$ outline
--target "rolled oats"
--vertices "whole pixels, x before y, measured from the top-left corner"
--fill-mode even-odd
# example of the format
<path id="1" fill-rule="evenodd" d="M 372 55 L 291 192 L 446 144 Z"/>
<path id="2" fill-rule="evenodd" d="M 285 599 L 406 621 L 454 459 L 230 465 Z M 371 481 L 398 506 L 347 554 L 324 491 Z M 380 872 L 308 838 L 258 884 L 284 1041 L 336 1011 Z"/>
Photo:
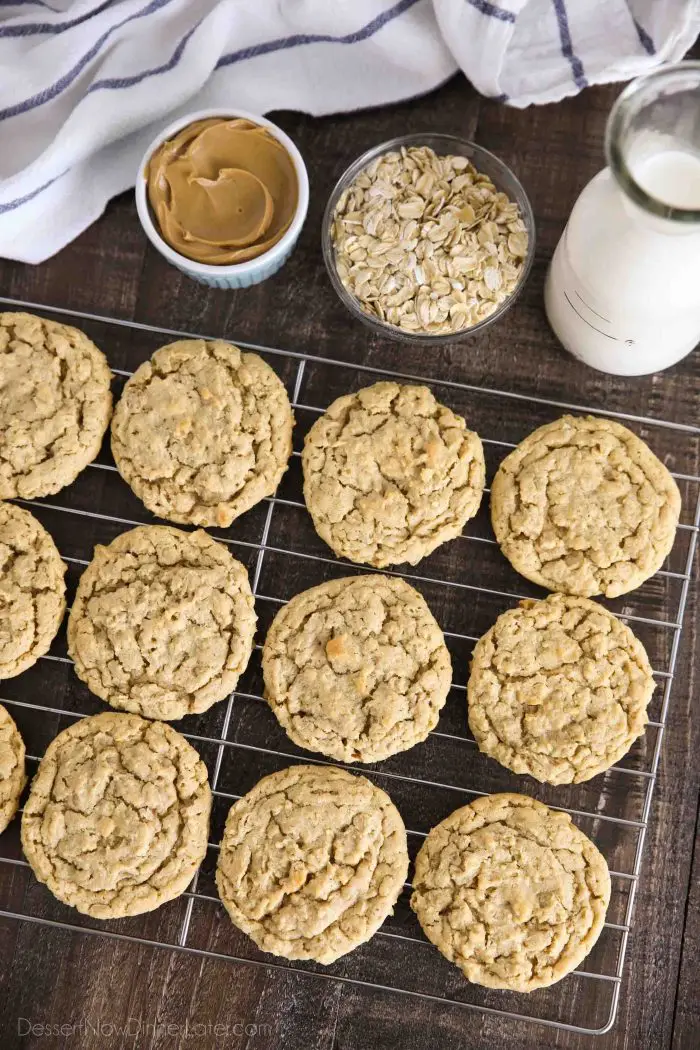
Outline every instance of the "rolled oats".
<path id="1" fill-rule="evenodd" d="M 463 156 L 438 156 L 431 148 L 420 146 L 390 152 L 373 161 L 341 195 L 335 210 L 331 231 L 338 277 L 366 314 L 406 331 L 434 335 L 457 333 L 486 319 L 512 294 L 518 284 L 528 247 L 528 234 L 517 204 L 496 188 L 490 178 Z"/>

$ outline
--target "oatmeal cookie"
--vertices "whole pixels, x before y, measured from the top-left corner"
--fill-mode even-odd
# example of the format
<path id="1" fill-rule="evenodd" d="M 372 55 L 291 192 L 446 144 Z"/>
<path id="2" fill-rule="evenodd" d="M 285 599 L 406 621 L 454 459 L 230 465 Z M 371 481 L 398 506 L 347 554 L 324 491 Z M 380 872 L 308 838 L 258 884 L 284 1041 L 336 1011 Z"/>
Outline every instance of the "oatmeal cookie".
<path id="1" fill-rule="evenodd" d="M 380 568 L 403 562 L 414 564 L 444 542 L 458 536 L 467 521 L 477 513 L 485 483 L 484 451 L 479 437 L 467 428 L 465 420 L 438 402 L 427 387 L 382 382 L 336 400 L 308 431 L 303 451 L 304 497 L 318 534 L 339 556 Z"/>
<path id="2" fill-rule="evenodd" d="M 298 745 L 344 762 L 376 762 L 420 743 L 435 726 L 451 685 L 451 661 L 443 636 L 423 597 L 403 579 L 376 575 L 363 575 L 330 581 L 299 594 L 279 611 L 269 630 L 263 650 L 262 663 L 267 701 L 290 738 Z"/>
<path id="3" fill-rule="evenodd" d="M 0 502 L 0 679 L 14 677 L 31 666 L 48 651 L 61 623 L 66 606 L 64 576 L 67 569 L 50 535 L 30 512 L 12 504 Z"/>
<path id="4" fill-rule="evenodd" d="M 296 765 L 263 778 L 245 797 L 232 806 L 227 819 L 215 878 L 220 897 L 233 923 L 252 938 L 260 949 L 288 959 L 311 959 L 327 965 L 371 938 L 393 909 L 407 875 L 408 859 L 405 828 L 398 812 L 387 795 L 364 777 L 334 767 Z"/>
<path id="5" fill-rule="evenodd" d="M 198 340 L 181 340 L 162 347 L 129 378 L 115 411 L 112 426 L 112 451 L 120 474 L 151 512 L 175 523 L 228 527 L 233 520 L 277 489 L 292 451 L 293 416 L 284 385 L 270 366 L 255 354 L 244 353 L 234 345 L 218 340 Z"/>
<path id="6" fill-rule="evenodd" d="M 611 889 L 607 863 L 596 847 L 572 822 L 570 817 L 523 795 L 505 793 L 485 796 L 451 814 L 430 832 L 416 859 L 411 905 L 428 939 L 474 983 L 487 987 L 528 992 L 551 985 L 576 968 L 593 947 L 603 927 Z"/>
<path id="7" fill-rule="evenodd" d="M 25 745 L 14 721 L 4 706 L 0 704 L 0 833 L 5 830 L 17 811 L 21 794 L 26 783 L 25 766 Z"/>
<path id="8" fill-rule="evenodd" d="M 78 675 L 93 692 L 114 707 L 154 718 L 177 719 L 189 714 L 200 713 L 230 694 L 250 659 L 256 622 L 254 604 L 246 570 L 223 545 L 202 531 L 186 532 L 167 526 L 140 526 L 117 537 L 108 547 L 96 546 L 94 558 L 81 577 L 68 622 L 68 648 Z"/>
<path id="9" fill-rule="evenodd" d="M 112 411 L 111 373 L 104 355 L 83 332 L 72 327 L 24 313 L 0 313 L 0 499 L 19 497 L 31 499 L 52 494 L 70 484 L 98 453 Z"/>
<path id="10" fill-rule="evenodd" d="M 645 729 L 648 704 L 655 685 L 647 653 L 630 629 L 607 610 L 587 598 L 555 594 L 542 601 L 523 601 L 519 607 L 505 612 L 475 646 L 468 685 L 469 724 L 481 751 L 517 773 L 525 773 L 550 784 L 577 783 L 587 780 L 618 762 Z"/>
<path id="11" fill-rule="evenodd" d="M 147 912 L 180 895 L 187 887 L 206 852 L 211 798 L 206 767 L 193 747 L 170 726 L 131 715 L 109 712 L 82 719 L 59 734 L 50 745 L 34 777 L 22 819 L 21 835 L 24 852 L 37 878 L 61 901 L 96 919 L 113 919 Z"/>
<path id="12" fill-rule="evenodd" d="M 619 423 L 599 418 L 565 416 L 532 432 L 501 464 L 494 479 L 491 494 L 491 513 L 494 532 L 505 556 L 521 575 L 550 590 L 586 596 L 601 594 L 611 598 L 630 591 L 658 571 L 672 547 L 681 507 L 680 492 L 668 471 L 643 441 Z"/>

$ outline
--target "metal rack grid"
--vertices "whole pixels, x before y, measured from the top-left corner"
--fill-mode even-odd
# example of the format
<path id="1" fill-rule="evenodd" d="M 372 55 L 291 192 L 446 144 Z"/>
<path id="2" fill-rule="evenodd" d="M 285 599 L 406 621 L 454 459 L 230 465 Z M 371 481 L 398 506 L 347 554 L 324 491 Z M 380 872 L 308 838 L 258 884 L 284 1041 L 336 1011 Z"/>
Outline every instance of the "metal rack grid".
<path id="1" fill-rule="evenodd" d="M 629 611 L 626 604 L 614 611 L 633 624 L 635 631 L 647 629 L 659 639 L 650 653 L 659 685 L 658 715 L 650 720 L 646 737 L 638 752 L 633 753 L 602 777 L 567 792 L 567 807 L 556 802 L 557 788 L 545 798 L 543 786 L 500 769 L 495 787 L 489 782 L 496 776 L 490 766 L 480 766 L 483 786 L 470 786 L 454 782 L 441 774 L 445 761 L 438 753 L 438 747 L 464 747 L 458 762 L 477 764 L 480 760 L 474 741 L 463 732 L 447 732 L 440 726 L 431 734 L 430 745 L 434 750 L 422 759 L 426 772 L 422 775 L 396 770 L 391 761 L 368 767 L 354 765 L 348 768 L 362 772 L 392 790 L 424 799 L 434 792 L 443 799 L 437 807 L 437 819 L 424 819 L 424 829 L 414 828 L 407 819 L 409 841 L 418 847 L 430 826 L 452 809 L 475 796 L 487 794 L 489 790 L 514 790 L 532 794 L 572 815 L 593 838 L 609 836 L 611 855 L 628 855 L 632 863 L 611 872 L 617 904 L 603 932 L 613 939 L 587 970 L 579 969 L 563 983 L 580 982 L 583 990 L 561 996 L 548 990 L 524 997 L 509 993 L 487 992 L 465 982 L 454 968 L 436 961 L 440 958 L 424 938 L 416 924 L 410 925 L 411 916 L 405 917 L 403 925 L 386 924 L 368 944 L 332 967 L 322 969 L 304 964 L 285 963 L 258 952 L 243 936 L 222 927 L 228 923 L 221 910 L 213 919 L 216 940 L 223 939 L 224 945 L 211 946 L 211 925 L 206 937 L 196 928 L 197 908 L 215 909 L 218 900 L 209 874 L 204 871 L 206 861 L 183 897 L 160 910 L 175 909 L 173 921 L 163 933 L 159 925 L 155 936 L 148 935 L 149 924 L 144 921 L 145 930 L 134 927 L 133 922 L 108 924 L 89 921 L 56 902 L 46 900 L 50 895 L 35 883 L 21 854 L 16 833 L 11 837 L 9 829 L 0 842 L 0 916 L 65 929 L 97 934 L 118 940 L 133 941 L 152 946 L 158 945 L 195 955 L 226 959 L 272 970 L 308 973 L 311 979 L 338 981 L 354 986 L 418 998 L 498 1016 L 507 1016 L 522 1021 L 533 1021 L 555 1028 L 590 1034 L 601 1034 L 611 1028 L 616 1017 L 653 795 L 660 759 L 700 524 L 700 477 L 690 470 L 673 474 L 684 488 L 684 512 L 673 557 L 650 584 L 652 610 L 642 605 L 637 612 Z M 285 378 L 297 416 L 316 418 L 334 396 L 349 389 L 351 380 L 356 388 L 383 378 L 428 383 L 442 400 L 467 399 L 472 410 L 482 405 L 489 421 L 494 416 L 494 425 L 521 413 L 523 420 L 513 420 L 518 439 L 548 418 L 553 418 L 565 411 L 587 412 L 618 419 L 651 431 L 674 431 L 674 447 L 688 442 L 686 462 L 697 470 L 699 428 L 541 398 L 451 381 L 398 373 L 290 351 L 240 342 L 238 346 L 261 353 L 280 371 L 285 370 Z M 183 732 L 206 756 L 216 805 L 226 807 L 243 793 L 226 789 L 227 758 L 232 754 L 242 761 L 251 761 L 256 778 L 269 770 L 268 759 L 277 767 L 299 759 L 328 764 L 324 758 L 312 757 L 296 748 L 282 734 L 280 746 L 272 746 L 267 738 L 275 732 L 272 715 L 268 721 L 261 688 L 237 689 L 225 703 L 216 706 L 224 711 L 213 729 L 185 720 Z M 274 540 L 273 527 L 281 516 L 306 514 L 297 483 L 296 490 L 289 492 L 289 485 L 284 481 L 277 495 L 262 502 L 260 514 L 256 520 L 258 533 L 253 539 L 247 538 L 248 530 L 233 537 L 230 530 L 216 532 L 217 537 L 230 545 L 238 557 L 247 557 L 257 607 L 274 610 L 287 599 L 267 592 L 270 584 L 263 587 L 264 572 L 271 559 L 292 559 L 290 573 L 310 570 L 325 573 L 343 569 L 344 573 L 373 570 L 339 562 L 320 543 L 320 551 L 310 542 L 305 549 L 283 543 L 286 521 L 282 520 L 282 539 Z M 452 609 L 464 598 L 468 598 L 470 609 L 495 600 L 505 607 L 522 598 L 541 592 L 527 588 L 526 583 L 512 572 L 503 586 L 491 586 L 494 566 L 485 565 L 486 580 L 454 577 L 468 566 L 478 576 L 476 567 L 485 559 L 500 558 L 495 541 L 487 528 L 473 529 L 470 521 L 466 535 L 446 546 L 455 550 L 450 559 L 451 575 L 446 575 L 445 570 L 423 571 L 423 564 L 433 564 L 433 555 L 415 570 L 398 573 L 420 589 L 442 592 Z M 91 335 L 91 325 L 103 330 L 102 340 L 96 339 L 110 358 L 110 332 L 128 340 L 157 339 L 155 343 L 139 349 L 139 359 L 145 358 L 166 339 L 202 337 L 194 334 L 1 297 L 3 306 L 35 311 L 76 323 Z M 30 506 L 37 515 L 47 512 L 56 523 L 62 516 L 73 525 L 71 537 L 79 535 L 75 526 L 81 523 L 86 530 L 115 527 L 120 531 L 152 519 L 143 508 L 132 517 L 83 506 L 86 501 L 81 491 L 73 507 L 69 498 L 31 501 Z M 90 714 L 93 710 L 73 709 L 60 703 L 40 703 L 30 684 L 29 692 L 20 696 L 0 696 L 17 720 L 22 715 L 54 716 L 54 722 Z M 432 987 L 405 987 L 410 982 L 396 979 L 396 974 L 406 969 L 405 958 L 401 953 L 408 950 L 431 953 L 428 965 L 436 971 Z M 105 452 L 83 474 L 99 478 L 98 504 L 104 502 L 106 486 L 126 488 L 116 474 L 116 469 Z M 42 659 L 42 686 L 65 698 L 66 693 L 46 675 L 54 669 L 71 673 L 69 657 L 60 652 L 60 643 L 54 643 L 51 652 Z M 484 425 L 469 421 L 480 434 L 489 455 L 499 458 L 517 442 L 489 436 Z M 444 630 L 448 644 L 468 650 L 482 631 Z M 68 555 L 57 540 L 71 571 L 80 572 L 88 562 L 91 550 L 85 548 L 80 557 Z M 461 723 L 467 723 L 463 713 L 467 674 L 463 671 L 461 681 L 455 681 L 452 688 L 461 706 Z M 234 713 L 241 704 L 252 704 L 256 713 L 234 726 Z M 320 405 L 309 398 L 315 385 L 323 392 L 337 380 L 340 385 L 330 396 L 319 397 Z M 636 812 L 632 813 L 625 809 L 633 792 L 634 785 Z M 21 682 L 29 672 L 19 678 L 2 683 L 5 695 L 11 691 L 10 681 Z M 118 380 L 132 373 L 115 367 L 113 371 Z M 278 580 L 286 575 L 273 567 L 271 579 Z M 256 727 L 265 718 L 262 740 Z M 27 755 L 30 763 L 38 762 L 40 754 Z M 212 840 L 209 852 L 214 856 L 218 846 Z M 614 812 L 616 803 L 622 805 L 624 815 Z M 319 370 L 322 374 L 315 384 L 311 379 Z M 81 701 L 84 707 L 90 704 L 84 693 Z M 21 877 L 21 886 L 15 885 L 13 876 Z M 590 784 L 602 786 L 594 788 L 595 798 L 591 796 Z M 499 426 L 499 433 L 508 432 L 508 426 Z M 566 1014 L 564 1003 L 575 1007 Z M 253 511 L 238 520 L 245 523 Z M 533 1010 L 524 1012 L 524 1000 Z M 624 596 L 628 604 L 635 594 Z M 92 709 L 102 709 L 95 700 Z M 504 565 L 494 562 L 500 572 Z"/>

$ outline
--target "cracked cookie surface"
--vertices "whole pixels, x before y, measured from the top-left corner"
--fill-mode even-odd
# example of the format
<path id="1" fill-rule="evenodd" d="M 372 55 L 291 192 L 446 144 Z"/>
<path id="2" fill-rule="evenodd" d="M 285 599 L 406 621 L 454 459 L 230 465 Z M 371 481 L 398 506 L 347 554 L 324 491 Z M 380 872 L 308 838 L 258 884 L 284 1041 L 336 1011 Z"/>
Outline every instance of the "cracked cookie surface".
<path id="1" fill-rule="evenodd" d="M 126 384 L 115 411 L 112 426 L 112 451 L 120 474 L 150 511 L 175 523 L 228 527 L 233 520 L 277 489 L 292 451 L 293 416 L 284 385 L 270 366 L 256 354 L 242 353 L 238 347 L 224 341 L 181 340 L 160 348 L 149 361 L 142 364 Z"/>
<path id="2" fill-rule="evenodd" d="M 444 637 L 424 598 L 402 579 L 371 574 L 330 581 L 297 595 L 275 615 L 263 648 L 262 663 L 267 701 L 290 738 L 298 745 L 344 762 L 375 762 L 420 743 L 436 725 L 451 684 L 451 663 Z"/>
<path id="3" fill-rule="evenodd" d="M 645 650 L 629 628 L 608 611 L 587 598 L 555 594 L 542 601 L 527 601 L 500 616 L 493 627 L 478 641 L 473 653 L 468 687 L 469 725 L 481 751 L 518 774 L 528 773 L 543 783 L 560 784 L 582 782 L 609 768 L 627 753 L 635 739 L 643 733 L 647 719 L 647 707 L 654 688 L 653 673 Z"/>
<path id="4" fill-rule="evenodd" d="M 105 356 L 84 333 L 72 327 L 24 313 L 0 313 L 0 500 L 18 497 L 31 499 L 55 493 L 75 480 L 80 471 L 97 456 L 112 410 L 111 373 Z"/>
<path id="5" fill-rule="evenodd" d="M 25 766 L 25 746 L 16 724 L 4 706 L 0 704 L 0 833 L 5 830 L 17 811 L 21 794 L 26 783 Z"/>
<path id="6" fill-rule="evenodd" d="M 408 859 L 405 827 L 390 797 L 364 777 L 333 767 L 297 765 L 265 777 L 250 792 L 232 806 L 227 819 L 216 873 L 217 890 L 233 923 L 251 937 L 260 949 L 288 959 L 312 959 L 328 965 L 370 938 L 393 910 L 408 872 Z"/>
<path id="7" fill-rule="evenodd" d="M 474 983 L 487 987 L 528 992 L 551 985 L 576 968 L 593 947 L 603 927 L 610 896 L 610 877 L 605 859 L 591 841 L 573 824 L 568 814 L 554 811 L 530 798 L 516 794 L 497 794 L 483 797 L 453 813 L 430 831 L 416 859 L 411 905 L 428 939 Z"/>
<path id="8" fill-rule="evenodd" d="M 437 402 L 427 387 L 381 382 L 336 400 L 309 430 L 302 455 L 305 501 L 319 535 L 338 556 L 380 568 L 405 561 L 413 565 L 444 542 L 459 536 L 465 523 L 477 512 L 484 490 L 485 474 L 483 447 L 477 434 L 467 429 L 465 420 Z"/>
<path id="9" fill-rule="evenodd" d="M 587 596 L 601 594 L 612 598 L 634 589 L 659 569 L 673 546 L 681 505 L 679 490 L 669 472 L 643 441 L 617 422 L 599 418 L 566 416 L 531 433 L 501 464 L 494 479 L 491 494 L 492 525 L 502 551 L 519 574 L 550 590 Z"/>
<path id="10" fill-rule="evenodd" d="M 256 621 L 253 598 L 245 568 L 220 544 L 203 531 L 187 532 L 166 526 L 141 526 L 119 536 L 107 547 L 96 546 L 93 560 L 82 575 L 68 621 L 68 648 L 78 675 L 94 693 L 114 707 L 153 718 L 174 719 L 206 710 L 233 690 L 250 657 Z"/>
<path id="11" fill-rule="evenodd" d="M 22 819 L 21 835 L 24 852 L 37 878 L 61 901 L 94 918 L 111 919 L 148 912 L 183 893 L 206 853 L 211 799 L 206 767 L 193 747 L 173 727 L 131 715 L 109 712 L 82 719 L 62 732 L 51 742 L 32 782 Z"/>
<path id="12" fill-rule="evenodd" d="M 49 533 L 31 513 L 12 504 L 0 502 L 0 679 L 14 677 L 31 666 L 48 651 L 61 623 L 66 606 L 64 578 L 66 567 Z"/>

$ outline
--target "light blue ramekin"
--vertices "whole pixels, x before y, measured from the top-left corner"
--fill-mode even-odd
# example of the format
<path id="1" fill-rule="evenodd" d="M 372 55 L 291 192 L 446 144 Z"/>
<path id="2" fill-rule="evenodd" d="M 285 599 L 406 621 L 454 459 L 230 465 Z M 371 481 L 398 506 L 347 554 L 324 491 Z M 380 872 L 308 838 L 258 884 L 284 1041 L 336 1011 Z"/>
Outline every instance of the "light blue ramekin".
<path id="1" fill-rule="evenodd" d="M 182 117 L 165 128 L 151 143 L 145 152 L 138 169 L 135 190 L 137 211 L 142 226 L 149 240 L 166 260 L 192 279 L 212 287 L 232 289 L 244 288 L 262 282 L 279 270 L 289 257 L 294 248 L 307 214 L 309 198 L 309 185 L 306 167 L 299 151 L 292 141 L 280 128 L 265 118 L 240 109 L 227 108 L 197 111 Z M 229 265 L 208 265 L 186 258 L 168 245 L 161 236 L 153 220 L 147 194 L 147 167 L 151 156 L 163 142 L 191 123 L 212 117 L 242 118 L 265 127 L 282 143 L 293 161 L 298 181 L 298 200 L 295 215 L 290 226 L 281 239 L 266 252 L 257 258 L 241 263 Z"/>

